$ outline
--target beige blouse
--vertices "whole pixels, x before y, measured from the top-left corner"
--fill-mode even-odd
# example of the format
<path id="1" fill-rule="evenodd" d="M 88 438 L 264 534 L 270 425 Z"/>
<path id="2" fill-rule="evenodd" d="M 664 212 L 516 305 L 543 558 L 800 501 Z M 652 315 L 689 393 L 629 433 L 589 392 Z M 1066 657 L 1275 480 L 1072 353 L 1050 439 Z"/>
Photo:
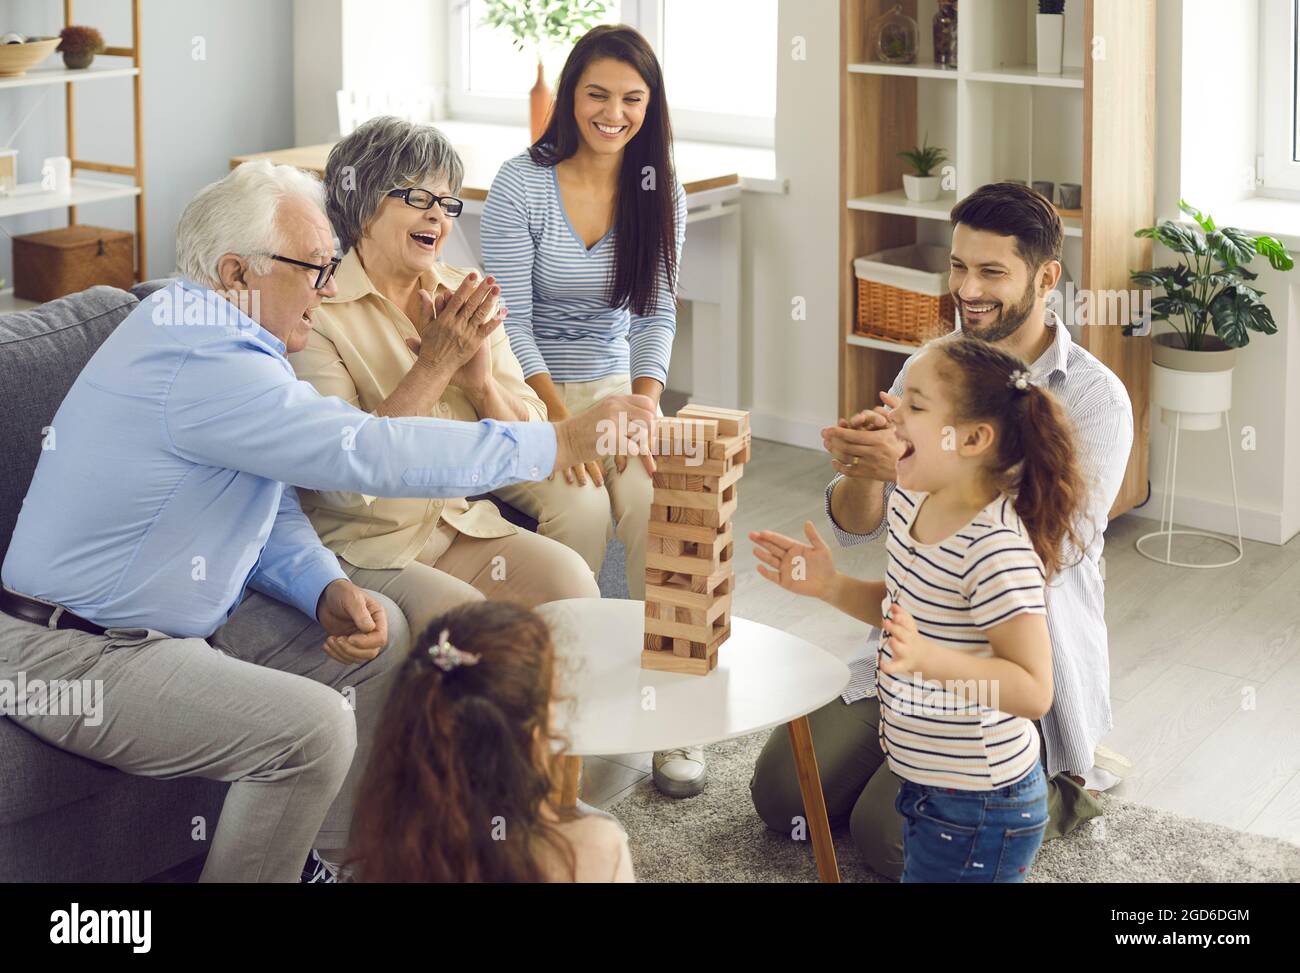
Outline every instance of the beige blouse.
<path id="1" fill-rule="evenodd" d="M 336 274 L 337 294 L 325 300 L 313 317 L 314 326 L 305 349 L 288 356 L 298 378 L 311 384 L 324 396 L 337 396 L 362 410 L 373 413 L 403 379 L 416 357 L 404 341 L 419 334 L 402 310 L 374 288 L 354 248 L 342 261 Z M 464 499 L 379 498 L 357 493 L 319 492 L 299 489 L 301 505 L 326 546 L 356 567 L 378 569 L 403 568 L 423 551 L 441 520 L 468 536 L 483 538 L 507 536 L 516 532 L 489 501 L 468 502 Z M 498 327 L 489 338 L 492 375 L 503 388 L 524 402 L 533 421 L 547 421 L 546 407 L 526 383 L 503 328 Z M 450 384 L 431 412 L 431 417 L 476 422 L 479 418 L 463 391 Z M 456 288 L 470 271 L 438 264 L 421 282 L 431 294 L 439 287 Z"/>

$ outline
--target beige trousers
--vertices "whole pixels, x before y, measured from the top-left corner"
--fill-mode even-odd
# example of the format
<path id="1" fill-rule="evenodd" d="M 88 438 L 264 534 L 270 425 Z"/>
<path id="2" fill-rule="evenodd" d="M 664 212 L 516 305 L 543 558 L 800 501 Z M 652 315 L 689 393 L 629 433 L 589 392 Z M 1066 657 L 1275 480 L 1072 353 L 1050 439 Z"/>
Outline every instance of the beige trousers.
<path id="1" fill-rule="evenodd" d="M 631 599 L 644 599 L 646 533 L 653 493 L 653 481 L 638 458 L 630 457 L 623 474 L 617 472 L 614 457 L 606 457 L 601 461 L 605 479 L 604 486 L 568 484 L 558 470 L 554 479 L 516 484 L 495 490 L 494 494 L 538 521 L 538 534 L 563 543 L 581 555 L 594 575 L 599 574 L 610 535 L 612 510 L 614 532 L 625 548 L 627 581 Z M 631 394 L 631 379 L 626 373 L 588 382 L 556 383 L 556 389 L 570 414 L 580 413 L 611 394 Z"/>
<path id="2" fill-rule="evenodd" d="M 341 566 L 356 585 L 385 595 L 400 607 L 407 620 L 414 645 L 433 619 L 459 604 L 486 599 L 509 601 L 530 608 L 557 599 L 601 596 L 593 574 L 582 558 L 564 545 L 525 530 L 498 538 L 477 538 L 461 533 L 445 521 L 440 523 L 417 558 L 402 569 L 361 569 L 340 558 Z"/>

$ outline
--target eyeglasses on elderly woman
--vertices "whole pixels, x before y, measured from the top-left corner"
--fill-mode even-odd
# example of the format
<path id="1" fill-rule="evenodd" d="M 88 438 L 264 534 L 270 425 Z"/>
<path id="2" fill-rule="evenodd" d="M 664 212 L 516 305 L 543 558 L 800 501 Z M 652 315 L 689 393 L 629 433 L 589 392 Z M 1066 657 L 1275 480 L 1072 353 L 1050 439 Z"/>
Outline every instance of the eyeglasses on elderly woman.
<path id="1" fill-rule="evenodd" d="M 463 210 L 463 200 L 453 196 L 439 196 L 427 190 L 416 188 L 408 188 L 389 191 L 386 196 L 402 199 L 409 206 L 422 210 L 429 210 L 436 202 L 450 219 L 459 217 Z"/>

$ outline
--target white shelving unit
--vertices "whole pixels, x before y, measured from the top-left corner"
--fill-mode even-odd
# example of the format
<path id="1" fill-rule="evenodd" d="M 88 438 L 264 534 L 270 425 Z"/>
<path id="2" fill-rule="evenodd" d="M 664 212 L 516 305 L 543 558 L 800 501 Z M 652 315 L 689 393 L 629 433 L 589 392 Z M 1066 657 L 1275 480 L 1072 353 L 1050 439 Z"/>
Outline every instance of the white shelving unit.
<path id="1" fill-rule="evenodd" d="M 111 60 L 96 63 L 85 69 L 67 69 L 55 54 L 21 76 L 0 78 L 0 90 L 61 84 L 65 92 L 66 155 L 70 158 L 73 175 L 69 194 L 58 195 L 45 189 L 40 182 L 20 183 L 12 194 L 0 196 L 0 219 L 66 208 L 69 225 L 77 223 L 77 207 L 115 199 L 134 198 L 135 224 L 135 274 L 138 281 L 147 276 L 143 175 L 143 157 L 140 0 L 129 0 L 131 19 L 131 46 L 108 46 L 98 55 Z M 75 89 L 85 82 L 131 78 L 133 101 L 134 161 L 129 165 L 88 160 L 79 156 L 76 141 Z M 32 307 L 34 303 L 14 298 L 12 286 L 0 291 L 0 313 Z M 62 0 L 64 25 L 75 23 L 73 0 Z M 79 172 L 131 178 L 131 182 L 118 182 L 82 176 Z"/>
<path id="2" fill-rule="evenodd" d="M 139 69 L 132 67 L 99 67 L 93 66 L 83 69 L 45 68 L 32 70 L 19 77 L 0 77 L 0 89 L 90 81 L 124 77 L 133 77 L 139 74 Z"/>
<path id="3" fill-rule="evenodd" d="M 141 193 L 141 187 L 119 183 L 112 183 L 78 177 L 71 180 L 71 192 L 67 195 L 59 195 L 44 189 L 40 183 L 23 183 L 18 185 L 12 195 L 0 197 L 0 218 L 8 217 L 89 204 L 108 200 L 133 197 Z"/>

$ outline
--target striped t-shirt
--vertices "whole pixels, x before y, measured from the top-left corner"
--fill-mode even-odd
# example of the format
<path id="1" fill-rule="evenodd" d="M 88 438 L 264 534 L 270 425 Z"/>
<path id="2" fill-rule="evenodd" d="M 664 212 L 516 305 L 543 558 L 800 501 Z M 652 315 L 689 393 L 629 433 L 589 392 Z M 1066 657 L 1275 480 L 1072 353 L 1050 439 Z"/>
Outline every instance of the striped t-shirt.
<path id="1" fill-rule="evenodd" d="M 912 525 L 928 494 L 895 488 L 888 504 L 886 596 L 882 611 L 887 611 L 891 597 L 915 619 L 918 632 L 941 646 L 981 657 L 994 656 L 984 632 L 1022 613 L 1046 614 L 1043 566 L 1010 499 L 1000 495 L 965 526 L 937 544 L 923 544 L 912 538 Z M 996 685 L 947 685 L 909 675 L 892 676 L 877 670 L 877 690 L 880 701 L 880 740 L 891 770 L 900 777 L 919 784 L 966 790 L 991 790 L 1013 783 L 1032 770 L 1039 760 L 1040 739 L 1032 720 L 998 711 Z M 884 659 L 892 658 L 888 638 L 879 647 Z"/>
<path id="2" fill-rule="evenodd" d="M 555 167 L 536 165 L 526 151 L 504 163 L 493 182 L 481 217 L 481 257 L 486 272 L 497 278 L 509 316 L 504 327 L 526 378 L 546 371 L 555 382 L 591 381 L 613 375 L 654 378 L 666 385 L 676 321 L 675 285 L 661 264 L 657 301 L 651 313 L 643 316 L 609 305 L 609 292 L 615 267 L 616 229 L 612 229 L 589 250 L 571 224 L 563 206 Z M 656 190 L 675 193 L 677 262 L 679 267 L 686 226 L 685 192 L 675 179 L 672 186 Z"/>

